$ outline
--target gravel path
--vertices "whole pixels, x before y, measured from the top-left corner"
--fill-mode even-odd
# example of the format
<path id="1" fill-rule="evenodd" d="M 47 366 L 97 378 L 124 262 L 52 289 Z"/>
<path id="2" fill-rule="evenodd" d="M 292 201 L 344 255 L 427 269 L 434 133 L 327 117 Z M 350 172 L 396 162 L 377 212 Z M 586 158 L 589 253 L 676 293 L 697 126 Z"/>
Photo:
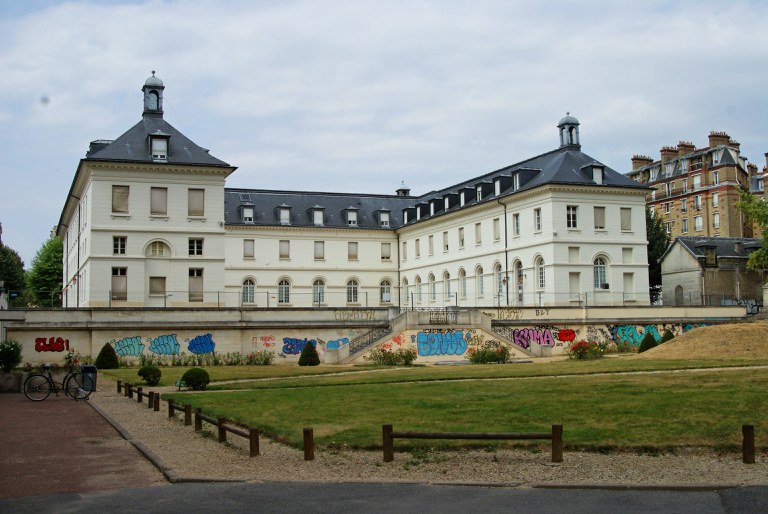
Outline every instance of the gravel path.
<path id="1" fill-rule="evenodd" d="M 161 402 L 160 411 L 156 412 L 116 392 L 116 383 L 102 374 L 99 378 L 99 391 L 91 396 L 91 403 L 123 427 L 129 436 L 161 463 L 170 478 L 184 480 L 297 481 L 329 481 L 455 483 L 491 485 L 511 485 L 524 487 L 565 485 L 660 486 L 768 485 L 768 453 L 758 453 L 756 464 L 742 464 L 740 454 L 718 455 L 710 451 L 681 449 L 674 455 L 649 456 L 623 453 L 606 455 L 588 452 L 565 451 L 563 463 L 552 464 L 549 446 L 543 443 L 541 451 L 500 449 L 495 451 L 465 450 L 432 452 L 422 455 L 395 452 L 395 462 L 383 463 L 382 451 L 343 451 L 316 449 L 314 461 L 303 461 L 303 452 L 261 437 L 259 457 L 249 458 L 246 438 L 230 435 L 228 444 L 217 443 L 215 427 L 205 424 L 203 433 L 195 433 L 192 426 L 183 426 L 183 413 L 177 413 L 176 419 L 168 419 L 166 402 Z"/>

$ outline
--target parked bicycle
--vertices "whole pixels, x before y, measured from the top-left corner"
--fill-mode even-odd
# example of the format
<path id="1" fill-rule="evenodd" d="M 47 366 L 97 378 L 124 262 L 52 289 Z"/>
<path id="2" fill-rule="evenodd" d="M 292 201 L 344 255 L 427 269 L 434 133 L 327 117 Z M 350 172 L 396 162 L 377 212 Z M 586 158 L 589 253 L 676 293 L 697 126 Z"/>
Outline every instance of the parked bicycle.
<path id="1" fill-rule="evenodd" d="M 88 400 L 91 392 L 95 389 L 94 379 L 91 376 L 80 371 L 72 368 L 67 372 L 61 382 L 57 382 L 51 372 L 53 365 L 43 365 L 43 370 L 48 374 L 34 374 L 29 376 L 25 381 L 23 387 L 24 393 L 30 400 L 37 401 L 45 400 L 53 392 L 58 396 L 59 391 L 72 398 L 76 401 L 81 400 Z"/>

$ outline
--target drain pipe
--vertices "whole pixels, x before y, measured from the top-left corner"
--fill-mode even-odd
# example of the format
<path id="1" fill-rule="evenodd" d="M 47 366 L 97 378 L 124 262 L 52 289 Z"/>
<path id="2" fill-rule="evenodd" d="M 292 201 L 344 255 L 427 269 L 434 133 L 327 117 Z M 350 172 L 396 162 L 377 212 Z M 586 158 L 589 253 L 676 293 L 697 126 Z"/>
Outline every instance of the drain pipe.
<path id="1" fill-rule="evenodd" d="M 504 208 L 504 245 L 505 257 L 504 282 L 506 301 L 506 306 L 509 306 L 509 279 L 508 275 L 509 263 L 508 232 L 507 219 L 507 205 L 497 198 L 497 202 Z"/>

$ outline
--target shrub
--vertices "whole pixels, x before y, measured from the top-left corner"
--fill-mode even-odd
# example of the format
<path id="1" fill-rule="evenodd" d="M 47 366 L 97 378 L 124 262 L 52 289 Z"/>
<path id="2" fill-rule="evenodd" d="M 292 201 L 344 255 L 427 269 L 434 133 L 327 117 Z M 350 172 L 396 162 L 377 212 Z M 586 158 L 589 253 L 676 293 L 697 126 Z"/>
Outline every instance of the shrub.
<path id="1" fill-rule="evenodd" d="M 0 369 L 6 372 L 10 372 L 14 368 L 22 362 L 22 345 L 15 340 L 11 339 L 0 341 Z"/>
<path id="2" fill-rule="evenodd" d="M 638 353 L 642 353 L 643 352 L 651 349 L 657 346 L 658 344 L 655 338 L 652 333 L 648 332 L 647 331 L 639 346 Z"/>
<path id="3" fill-rule="evenodd" d="M 509 349 L 505 346 L 501 346 L 499 347 L 490 347 L 477 349 L 471 348 L 468 352 L 468 358 L 470 362 L 474 364 L 495 363 L 504 363 L 509 361 Z"/>
<path id="4" fill-rule="evenodd" d="M 161 376 L 161 370 L 156 366 L 150 365 L 146 365 L 139 369 L 138 376 L 142 378 L 149 386 L 155 386 L 159 383 Z"/>
<path id="5" fill-rule="evenodd" d="M 199 368 L 192 368 L 183 373 L 182 379 L 187 385 L 187 386 L 193 390 L 205 390 L 210 381 L 209 374 L 205 369 Z"/>
<path id="6" fill-rule="evenodd" d="M 118 369 L 120 366 L 119 360 L 114 348 L 110 343 L 106 343 L 102 348 L 97 357 L 95 364 L 98 369 Z"/>
<path id="7" fill-rule="evenodd" d="M 410 366 L 417 357 L 415 349 L 409 349 L 401 348 L 395 351 L 391 351 L 380 347 L 377 347 L 370 351 L 364 358 L 365 361 L 371 362 L 374 364 L 394 366 Z"/>
<path id="8" fill-rule="evenodd" d="M 307 342 L 304 346 L 301 352 L 298 362 L 299 366 L 315 366 L 320 364 L 320 359 L 314 344 Z"/>
<path id="9" fill-rule="evenodd" d="M 659 340 L 659 344 L 661 344 L 668 341 L 673 339 L 675 337 L 671 330 L 667 329 L 664 333 L 660 341 Z"/>
<path id="10" fill-rule="evenodd" d="M 586 359 L 593 359 L 602 358 L 606 350 L 606 345 L 593 341 L 582 340 L 575 343 L 567 350 L 568 358 L 581 360 Z"/>

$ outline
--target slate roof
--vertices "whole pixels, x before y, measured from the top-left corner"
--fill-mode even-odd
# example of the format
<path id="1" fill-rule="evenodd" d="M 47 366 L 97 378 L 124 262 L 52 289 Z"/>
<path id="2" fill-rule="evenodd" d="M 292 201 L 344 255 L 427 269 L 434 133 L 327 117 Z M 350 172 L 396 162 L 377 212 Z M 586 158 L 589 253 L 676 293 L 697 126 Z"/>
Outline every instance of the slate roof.
<path id="1" fill-rule="evenodd" d="M 169 146 L 167 160 L 163 163 L 174 164 L 216 166 L 231 167 L 227 163 L 211 155 L 208 150 L 197 145 L 161 117 L 144 116 L 139 122 L 115 140 L 111 142 L 94 142 L 85 160 L 96 160 L 130 162 L 144 162 L 156 164 L 164 164 L 153 161 L 150 154 L 149 136 L 153 134 L 169 136 Z"/>
<path id="2" fill-rule="evenodd" d="M 577 145 L 569 145 L 442 189 L 419 196 L 406 196 L 312 192 L 233 189 L 225 189 L 225 223 L 229 225 L 280 225 L 277 209 L 280 205 L 291 206 L 291 226 L 314 226 L 310 208 L 321 205 L 325 211 L 326 227 L 347 227 L 344 210 L 351 206 L 360 209 L 358 228 L 381 228 L 374 214 L 377 210 L 386 209 L 390 211 L 390 228 L 400 228 L 403 224 L 403 209 L 410 209 L 414 213 L 408 217 L 410 223 L 417 222 L 416 207 L 421 206 L 419 221 L 487 202 L 548 184 L 574 185 L 598 187 L 614 187 L 647 191 L 649 188 L 600 163 L 580 150 Z M 244 223 L 240 217 L 243 205 L 253 205 L 256 213 L 253 223 Z M 603 167 L 603 186 L 597 186 L 591 177 L 594 164 Z M 503 182 L 502 193 L 496 197 L 493 184 L 500 177 Z M 520 189 L 512 190 L 512 178 L 515 173 L 520 173 Z M 475 187 L 484 183 L 483 197 L 478 201 Z M 459 206 L 458 195 L 465 190 L 465 206 Z M 251 194 L 251 202 L 242 202 L 240 194 Z M 435 214 L 429 216 L 429 202 L 435 202 Z M 448 210 L 443 209 L 445 196 L 451 197 Z"/>
<path id="3" fill-rule="evenodd" d="M 675 243 L 679 243 L 692 255 L 697 258 L 705 258 L 705 248 L 714 248 L 716 257 L 747 259 L 752 251 L 761 247 L 761 240 L 754 238 L 735 238 L 713 237 L 686 237 L 681 236 L 676 238 Z M 673 245 L 670 246 L 660 260 L 664 258 Z"/>

